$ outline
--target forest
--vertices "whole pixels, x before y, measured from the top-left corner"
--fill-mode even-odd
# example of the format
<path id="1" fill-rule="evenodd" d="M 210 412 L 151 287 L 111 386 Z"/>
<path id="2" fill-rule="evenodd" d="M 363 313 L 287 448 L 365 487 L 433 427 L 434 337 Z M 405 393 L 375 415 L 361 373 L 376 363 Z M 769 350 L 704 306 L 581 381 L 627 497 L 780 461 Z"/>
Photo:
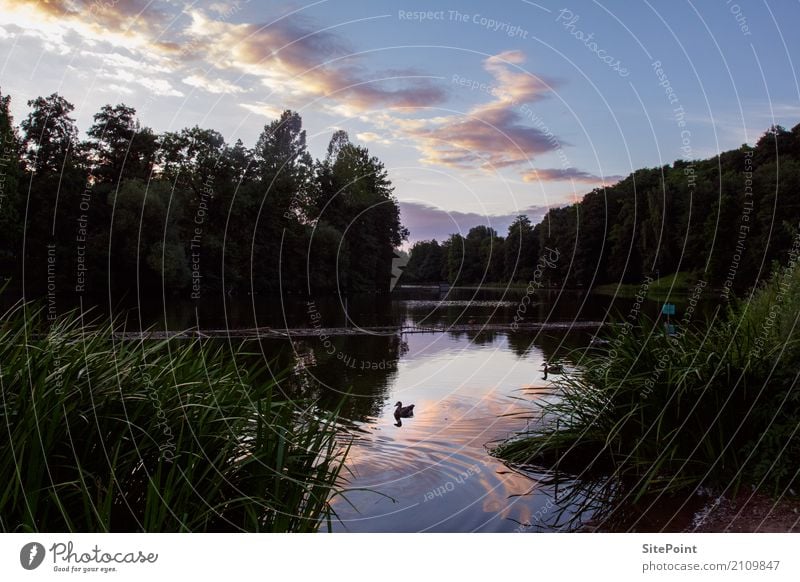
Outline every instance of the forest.
<path id="1" fill-rule="evenodd" d="M 56 294 L 97 296 L 111 290 L 181 294 L 194 299 L 220 291 L 232 294 L 389 291 L 395 252 L 408 238 L 389 176 L 382 162 L 339 130 L 332 135 L 324 160 L 311 158 L 300 114 L 288 110 L 265 127 L 252 149 L 239 140 L 229 145 L 218 131 L 196 127 L 158 134 L 138 122 L 135 109 L 124 104 L 102 106 L 82 141 L 72 114 L 74 106 L 57 93 L 28 101 L 30 111 L 17 127 L 10 113 L 10 96 L 0 94 L 0 276 L 29 298 Z M 589 288 L 604 284 L 631 283 L 681 272 L 700 277 L 725 291 L 740 292 L 767 276 L 775 262 L 785 262 L 800 223 L 800 127 L 772 126 L 756 142 L 705 160 L 677 160 L 671 165 L 637 170 L 614 185 L 594 189 L 575 204 L 551 208 L 539 224 L 519 214 L 503 237 L 488 225 L 476 225 L 466 233 L 413 244 L 400 284 L 447 282 L 459 285 L 527 283 L 536 275 L 541 285 Z M 544 254 L 560 258 L 537 272 L 537 265 Z"/>
<path id="2" fill-rule="evenodd" d="M 740 292 L 769 275 L 775 262 L 785 263 L 800 225 L 800 124 L 790 130 L 774 125 L 760 137 L 754 147 L 746 145 L 705 160 L 694 161 L 676 160 L 672 165 L 638 170 L 612 186 L 594 189 L 573 205 L 551 208 L 540 223 L 534 225 L 526 215 L 517 216 L 504 237 L 485 225 L 474 226 L 465 235 L 453 234 L 444 241 L 418 241 L 412 247 L 403 279 L 405 283 L 449 282 L 453 284 L 529 283 L 542 256 L 557 253 L 561 260 L 541 272 L 543 285 L 586 288 L 615 283 L 639 283 L 647 277 L 657 278 L 684 271 L 728 292 Z"/>
<path id="3" fill-rule="evenodd" d="M 138 122 L 135 109 L 124 104 L 102 106 L 82 141 L 72 113 L 75 107 L 58 93 L 28 101 L 30 113 L 16 126 L 10 112 L 10 96 L 0 94 L 0 276 L 9 288 L 28 297 L 97 296 L 110 292 L 134 291 L 179 294 L 198 299 L 213 292 L 252 294 L 276 292 L 305 293 L 314 291 L 379 292 L 388 290 L 395 251 L 408 236 L 384 165 L 365 148 L 351 143 L 345 131 L 334 132 L 323 160 L 311 159 L 300 114 L 288 110 L 264 127 L 254 147 L 248 148 L 239 140 L 229 145 L 218 131 L 196 127 L 158 134 Z"/>

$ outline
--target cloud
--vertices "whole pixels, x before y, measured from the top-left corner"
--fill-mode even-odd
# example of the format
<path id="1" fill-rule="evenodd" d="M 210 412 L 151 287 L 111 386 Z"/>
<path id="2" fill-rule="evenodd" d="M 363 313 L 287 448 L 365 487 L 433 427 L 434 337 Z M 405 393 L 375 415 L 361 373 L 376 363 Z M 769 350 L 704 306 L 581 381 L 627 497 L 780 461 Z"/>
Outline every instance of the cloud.
<path id="1" fill-rule="evenodd" d="M 367 131 L 367 132 L 356 133 L 356 138 L 361 141 L 369 143 L 378 143 L 384 145 L 389 145 L 393 142 L 381 136 L 376 133 Z"/>
<path id="2" fill-rule="evenodd" d="M 527 105 L 546 98 L 557 82 L 543 79 L 528 72 L 521 72 L 518 67 L 525 63 L 525 55 L 520 51 L 507 51 L 484 59 L 484 69 L 494 77 L 494 84 L 485 84 L 486 92 L 494 98 L 490 102 L 474 106 L 464 115 L 441 116 L 429 119 L 404 119 L 379 120 L 385 125 L 394 124 L 406 134 L 417 140 L 423 163 L 459 169 L 480 168 L 489 172 L 495 172 L 507 168 L 519 168 L 523 181 L 573 181 L 595 184 L 604 182 L 603 178 L 576 168 L 535 170 L 533 166 L 535 157 L 548 152 L 559 151 L 567 144 L 555 135 L 550 128 L 543 124 Z M 452 82 L 458 86 L 471 87 L 474 82 L 455 75 Z M 619 181 L 622 176 L 605 177 L 605 183 Z M 535 125 L 528 125 L 525 121 L 535 121 Z"/>
<path id="3" fill-rule="evenodd" d="M 184 94 L 173 86 L 173 79 L 167 78 L 175 71 L 165 54 L 171 44 L 164 42 L 159 38 L 170 20 L 163 11 L 150 7 L 151 3 L 145 0 L 118 0 L 114 2 L 51 0 L 47 2 L 34 2 L 27 0 L 4 0 L 0 16 L 0 25 L 40 40 L 45 50 L 60 55 L 74 52 L 85 64 L 82 68 L 87 71 L 93 70 L 97 78 L 117 87 L 139 85 L 154 95 L 180 97 Z"/>
<path id="4" fill-rule="evenodd" d="M 186 32 L 204 53 L 205 61 L 222 70 L 235 70 L 256 77 L 264 87 L 281 96 L 302 99 L 325 97 L 344 103 L 351 109 L 368 110 L 379 108 L 416 108 L 430 106 L 447 98 L 444 90 L 418 74 L 394 75 L 387 76 L 368 71 L 345 41 L 328 31 L 317 29 L 299 19 L 282 19 L 268 24 L 234 23 L 215 20 L 199 10 L 189 10 L 192 21 Z"/>
<path id="5" fill-rule="evenodd" d="M 212 94 L 262 92 L 258 97 L 239 104 L 245 110 L 274 120 L 285 107 L 298 109 L 311 103 L 316 111 L 363 120 L 372 127 L 356 136 L 364 142 L 388 144 L 407 139 L 420 151 L 422 163 L 460 169 L 482 169 L 493 172 L 509 167 L 521 172 L 523 180 L 569 180 L 599 183 L 599 177 L 577 169 L 533 171 L 535 157 L 568 146 L 532 116 L 527 105 L 545 99 L 557 83 L 521 69 L 527 59 L 522 51 L 508 51 L 483 59 L 483 68 L 495 83 L 488 102 L 472 106 L 464 115 L 435 115 L 425 118 L 418 117 L 447 99 L 449 92 L 466 88 L 450 81 L 448 90 L 438 79 L 411 69 L 374 69 L 367 58 L 357 55 L 347 39 L 331 30 L 316 27 L 310 20 L 294 15 L 267 22 L 242 22 L 244 0 L 213 0 L 204 10 L 193 3 L 172 2 L 154 3 L 150 0 L 47 0 L 3 0 L 0 25 L 5 35 L 24 34 L 39 38 L 45 48 L 59 54 L 74 50 L 107 88 L 126 94 L 141 86 L 153 95 L 183 97 L 181 83 Z"/>
<path id="6" fill-rule="evenodd" d="M 526 60 L 523 51 L 507 51 L 487 58 L 484 62 L 484 68 L 493 75 L 498 83 L 496 94 L 498 98 L 498 103 L 519 105 L 523 103 L 533 102 L 544 97 L 556 83 L 552 81 L 547 81 L 528 72 L 520 72 L 518 67 L 524 64 Z M 515 66 L 512 70 L 511 66 Z"/>
<path id="7" fill-rule="evenodd" d="M 159 79 L 142 77 L 130 79 L 140 84 L 155 95 L 171 97 L 181 97 L 185 94 L 176 89 L 172 86 L 171 82 L 165 79 Z"/>
<path id="8" fill-rule="evenodd" d="M 100 88 L 102 91 L 115 94 L 123 94 L 130 95 L 134 92 L 127 86 L 120 85 L 114 84 L 109 84 L 111 85 L 106 85 Z"/>
<path id="9" fill-rule="evenodd" d="M 43 2 L 32 0 L 4 0 L 3 9 L 0 13 L 0 24 L 10 24 L 32 33 L 43 34 L 53 41 L 60 39 L 69 31 L 77 32 L 84 40 L 110 43 L 115 46 L 149 51 L 166 49 L 170 44 L 163 42 L 159 37 L 171 20 L 163 11 L 153 8 L 149 0 L 117 0 L 113 2 L 90 0 L 50 0 Z"/>
<path id="10" fill-rule="evenodd" d="M 216 71 L 221 74 L 240 73 L 237 84 L 228 84 L 225 92 L 242 92 L 256 83 L 278 97 L 288 106 L 319 98 L 328 98 L 358 112 L 377 109 L 410 108 L 426 107 L 444 101 L 447 93 L 432 80 L 412 71 L 381 73 L 371 71 L 343 38 L 329 31 L 315 27 L 308 21 L 299 17 L 281 18 L 268 23 L 237 23 L 231 17 L 239 14 L 241 1 L 235 1 L 229 11 L 220 2 L 212 4 L 207 11 L 192 5 L 180 6 L 176 3 L 160 4 L 154 9 L 150 0 L 117 0 L 113 3 L 90 0 L 51 0 L 47 2 L 28 0 L 4 0 L 4 7 L 0 14 L 0 26 L 9 25 L 39 36 L 57 53 L 69 48 L 63 37 L 70 32 L 76 33 L 90 46 L 100 43 L 127 50 L 148 63 L 139 70 L 145 70 L 154 63 L 159 63 L 193 86 L 215 93 L 223 92 L 222 82 L 213 80 Z M 175 90 L 162 94 L 176 94 Z"/>
<path id="11" fill-rule="evenodd" d="M 511 214 L 495 215 L 484 215 L 477 213 L 469 213 L 454 211 L 448 211 L 422 203 L 400 201 L 400 205 L 402 223 L 410 230 L 410 242 L 435 239 L 441 241 L 446 240 L 450 234 L 460 233 L 465 237 L 471 227 L 481 225 L 492 226 L 500 235 L 505 236 L 509 227 L 518 214 L 528 215 L 533 223 L 539 223 L 550 208 L 546 206 L 532 206 Z"/>
<path id="12" fill-rule="evenodd" d="M 617 182 L 625 177 L 618 175 L 614 175 L 602 177 L 573 167 L 559 169 L 534 169 L 523 172 L 522 177 L 524 182 L 553 181 L 570 181 L 591 184 L 595 184 L 602 183 L 609 184 Z"/>
<path id="13" fill-rule="evenodd" d="M 220 79 L 211 79 L 204 75 L 199 73 L 194 73 L 182 79 L 183 83 L 196 88 L 202 89 L 213 94 L 223 94 L 242 93 L 246 91 L 245 89 L 228 81 Z"/>
<path id="14" fill-rule="evenodd" d="M 239 103 L 240 106 L 254 114 L 266 117 L 270 119 L 275 119 L 279 118 L 283 110 L 279 107 L 263 102 L 256 102 L 254 103 Z"/>
<path id="15" fill-rule="evenodd" d="M 496 84 L 491 93 L 494 99 L 488 103 L 473 107 L 463 115 L 446 116 L 427 120 L 406 126 L 405 131 L 419 141 L 424 163 L 456 168 L 482 168 L 488 171 L 529 164 L 535 156 L 557 149 L 560 142 L 549 133 L 526 124 L 521 105 L 537 101 L 547 96 L 554 82 L 545 80 L 528 72 L 520 72 L 518 66 L 525 62 L 525 55 L 520 51 L 509 51 L 484 59 L 484 69 L 494 77 Z"/>
<path id="16" fill-rule="evenodd" d="M 184 94 L 173 86 L 171 82 L 165 78 L 150 77 L 125 69 L 118 69 L 113 73 L 102 70 L 97 71 L 97 76 L 102 79 L 124 83 L 128 85 L 137 84 L 143 87 L 154 95 L 172 97 L 182 97 Z"/>
<path id="17" fill-rule="evenodd" d="M 140 71 L 143 67 L 143 63 L 141 59 L 138 60 L 122 54 L 114 52 L 105 53 L 96 51 L 80 50 L 80 56 L 87 59 L 93 59 L 100 62 L 104 68 L 113 69 L 126 69 L 134 71 Z M 147 62 L 147 68 L 149 72 L 163 74 L 170 73 L 172 70 L 168 67 L 155 62 Z"/>

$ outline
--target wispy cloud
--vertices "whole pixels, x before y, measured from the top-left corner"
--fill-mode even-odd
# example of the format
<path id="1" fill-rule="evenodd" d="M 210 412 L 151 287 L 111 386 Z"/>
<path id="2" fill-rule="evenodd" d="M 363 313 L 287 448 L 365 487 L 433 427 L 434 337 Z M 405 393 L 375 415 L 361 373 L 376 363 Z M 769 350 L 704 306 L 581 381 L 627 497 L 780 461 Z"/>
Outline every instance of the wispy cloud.
<path id="1" fill-rule="evenodd" d="M 622 180 L 624 176 L 616 175 L 611 175 L 602 177 L 573 167 L 568 168 L 542 169 L 534 169 L 523 172 L 522 177 L 524 182 L 553 181 L 570 181 L 591 184 L 596 184 L 600 183 L 611 184 Z"/>
<path id="2" fill-rule="evenodd" d="M 386 75 L 371 70 L 366 59 L 354 55 L 354 50 L 342 37 L 298 17 L 281 18 L 265 23 L 233 23 L 219 2 L 206 11 L 191 4 L 170 12 L 161 3 L 157 9 L 147 0 L 121 0 L 111 2 L 52 0 L 46 3 L 27 0 L 3 0 L 3 9 L 0 13 L 0 25 L 16 26 L 30 34 L 38 34 L 53 51 L 64 52 L 70 48 L 64 37 L 68 32 L 75 32 L 90 45 L 98 43 L 130 51 L 135 60 L 144 59 L 149 68 L 155 64 L 167 68 L 185 83 L 213 94 L 243 92 L 257 86 L 280 98 L 286 105 L 317 98 L 328 98 L 358 112 L 373 109 L 426 107 L 446 100 L 446 92 L 430 80 L 413 71 Z M 220 81 L 232 73 L 237 74 L 239 79 Z M 97 55 L 110 67 L 109 57 Z M 126 63 L 119 62 L 117 68 L 125 68 Z"/>
<path id="3" fill-rule="evenodd" d="M 254 103 L 240 103 L 239 105 L 252 113 L 272 119 L 280 117 L 282 110 L 281 108 L 264 102 L 256 102 Z"/>
<path id="4" fill-rule="evenodd" d="M 322 97 L 346 103 L 348 107 L 359 110 L 379 108 L 411 108 L 428 106 L 444 101 L 446 92 L 418 74 L 384 76 L 369 70 L 361 57 L 353 56 L 354 50 L 342 38 L 327 30 L 314 27 L 301 19 L 282 19 L 269 23 L 253 24 L 249 23 L 239 24 L 217 20 L 200 10 L 188 9 L 191 20 L 186 32 L 203 50 L 206 63 L 221 70 L 235 70 L 255 78 L 272 93 L 285 97 L 303 99 Z"/>
<path id="5" fill-rule="evenodd" d="M 246 89 L 238 85 L 222 79 L 221 78 L 213 79 L 201 73 L 194 73 L 182 79 L 182 82 L 190 86 L 201 89 L 213 94 L 219 94 L 242 93 L 246 92 Z"/>
<path id="6" fill-rule="evenodd" d="M 378 143 L 384 145 L 391 145 L 392 141 L 374 132 L 366 131 L 368 132 L 361 132 L 356 134 L 356 138 L 361 141 L 369 143 Z"/>
<path id="7" fill-rule="evenodd" d="M 537 157 L 568 145 L 547 129 L 533 124 L 526 107 L 548 97 L 559 83 L 524 69 L 526 55 L 519 50 L 502 52 L 482 60 L 483 69 L 494 81 L 495 91 L 462 114 L 433 114 L 459 86 L 414 69 L 377 67 L 374 60 L 360 54 L 336 28 L 324 28 L 297 14 L 261 22 L 245 22 L 238 2 L 211 2 L 204 8 L 195 3 L 165 2 L 156 4 L 148 0 L 118 0 L 109 3 L 92 0 L 1 0 L 0 25 L 7 35 L 24 34 L 36 36 L 47 50 L 60 54 L 74 50 L 84 70 L 92 70 L 103 86 L 128 95 L 142 89 L 157 96 L 182 97 L 191 89 L 213 95 L 238 94 L 254 96 L 237 104 L 250 113 L 275 119 L 283 108 L 301 108 L 313 103 L 315 111 L 362 121 L 366 126 L 355 136 L 363 142 L 387 145 L 403 140 L 417 148 L 423 163 L 461 170 L 480 169 L 491 172 L 512 168 L 525 180 L 570 180 L 585 183 L 602 183 L 602 178 L 577 168 L 534 170 Z M 73 43 L 76 34 L 84 43 Z"/>
<path id="8" fill-rule="evenodd" d="M 552 139 L 539 129 L 526 124 L 520 105 L 537 101 L 547 96 L 554 81 L 546 81 L 529 72 L 523 72 L 517 67 L 525 62 L 525 55 L 520 51 L 509 51 L 487 58 L 484 62 L 484 69 L 494 77 L 496 85 L 491 102 L 475 106 L 462 115 L 453 115 L 434 118 L 408 125 L 405 129 L 411 135 L 419 140 L 419 147 L 425 163 L 458 168 L 481 168 L 492 171 L 508 167 L 530 164 L 535 156 L 557 149 Z"/>
<path id="9" fill-rule="evenodd" d="M 56 42 L 71 30 L 90 42 L 101 42 L 133 50 L 140 50 L 148 54 L 175 50 L 175 44 L 163 40 L 161 36 L 173 19 L 159 8 L 153 7 L 152 2 L 145 0 L 118 0 L 114 2 L 101 2 L 90 0 L 50 0 L 42 2 L 33 0 L 3 0 L 0 12 L 0 24 L 16 26 L 31 34 L 37 33 L 43 35 L 52 42 Z"/>

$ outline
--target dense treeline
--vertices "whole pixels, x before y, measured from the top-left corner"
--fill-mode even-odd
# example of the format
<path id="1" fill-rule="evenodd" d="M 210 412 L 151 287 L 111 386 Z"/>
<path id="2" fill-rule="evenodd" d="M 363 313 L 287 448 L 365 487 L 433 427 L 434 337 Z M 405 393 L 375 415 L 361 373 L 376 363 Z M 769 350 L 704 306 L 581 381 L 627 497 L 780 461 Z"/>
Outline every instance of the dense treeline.
<path id="1" fill-rule="evenodd" d="M 681 161 L 662 167 L 638 170 L 613 186 L 592 190 L 577 204 L 549 210 L 542 222 L 533 227 L 528 217 L 520 216 L 510 227 L 505 239 L 486 226 L 474 227 L 465 237 L 456 233 L 444 242 L 426 241 L 413 245 L 404 277 L 405 282 L 433 282 L 443 280 L 459 284 L 529 281 L 541 256 L 560 257 L 539 271 L 542 284 L 588 287 L 606 283 L 636 283 L 648 276 L 656 277 L 678 272 L 691 272 L 724 289 L 743 290 L 768 275 L 773 261 L 785 262 L 800 221 L 800 124 L 790 131 L 778 126 L 770 128 L 753 147 L 747 145 L 703 161 Z"/>
<path id="2" fill-rule="evenodd" d="M 217 131 L 196 127 L 160 134 L 140 125 L 133 107 L 106 105 L 96 114 L 83 142 L 72 117 L 73 105 L 57 94 L 29 101 L 30 112 L 17 128 L 9 115 L 9 96 L 0 96 L 0 131 L 2 138 L 0 197 L 0 274 L 31 297 L 63 292 L 103 294 L 110 290 L 166 291 L 198 298 L 215 290 L 236 293 L 321 290 L 388 291 L 394 250 L 407 237 L 384 165 L 363 147 L 352 144 L 343 130 L 334 133 L 324 160 L 312 160 L 299 114 L 288 110 L 265 127 L 253 149 L 238 141 L 231 145 Z"/>

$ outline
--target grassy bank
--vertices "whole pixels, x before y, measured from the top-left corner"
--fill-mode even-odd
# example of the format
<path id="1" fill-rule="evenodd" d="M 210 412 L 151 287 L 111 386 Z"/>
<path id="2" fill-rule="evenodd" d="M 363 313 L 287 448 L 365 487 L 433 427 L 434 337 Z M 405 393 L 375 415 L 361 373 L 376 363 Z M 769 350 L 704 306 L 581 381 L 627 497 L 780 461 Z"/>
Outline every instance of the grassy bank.
<path id="1" fill-rule="evenodd" d="M 796 383 L 800 352 L 797 324 L 800 313 L 800 269 L 794 266 L 780 270 L 749 298 L 719 311 L 711 322 L 679 324 L 677 337 L 667 336 L 658 322 L 623 328 L 601 349 L 594 349 L 584 355 L 578 373 L 555 378 L 554 387 L 560 398 L 543 406 L 529 429 L 498 445 L 492 453 L 513 464 L 546 466 L 577 475 L 610 477 L 620 482 L 632 501 L 649 494 L 674 493 L 702 485 L 725 490 L 748 484 L 777 497 L 797 488 L 800 463 L 800 395 Z"/>
<path id="2" fill-rule="evenodd" d="M 650 281 L 646 286 L 647 296 L 652 299 L 665 299 L 672 295 L 684 295 L 693 287 L 699 278 L 696 274 L 689 272 L 678 272 Z M 645 282 L 633 284 L 606 284 L 593 287 L 592 292 L 604 295 L 613 295 L 630 298 L 636 297 L 645 287 Z"/>
<path id="3" fill-rule="evenodd" d="M 112 341 L 110 325 L 86 326 L 73 314 L 47 326 L 42 312 L 21 304 L 2 316 L 0 327 L 0 379 L 2 391 L 0 455 L 0 531 L 148 531 L 315 531 L 330 513 L 329 501 L 345 457 L 334 438 L 334 418 L 321 414 L 299 414 L 306 404 L 288 400 L 274 383 L 265 381 L 259 370 L 241 365 L 247 354 L 222 345 L 183 341 Z"/>

